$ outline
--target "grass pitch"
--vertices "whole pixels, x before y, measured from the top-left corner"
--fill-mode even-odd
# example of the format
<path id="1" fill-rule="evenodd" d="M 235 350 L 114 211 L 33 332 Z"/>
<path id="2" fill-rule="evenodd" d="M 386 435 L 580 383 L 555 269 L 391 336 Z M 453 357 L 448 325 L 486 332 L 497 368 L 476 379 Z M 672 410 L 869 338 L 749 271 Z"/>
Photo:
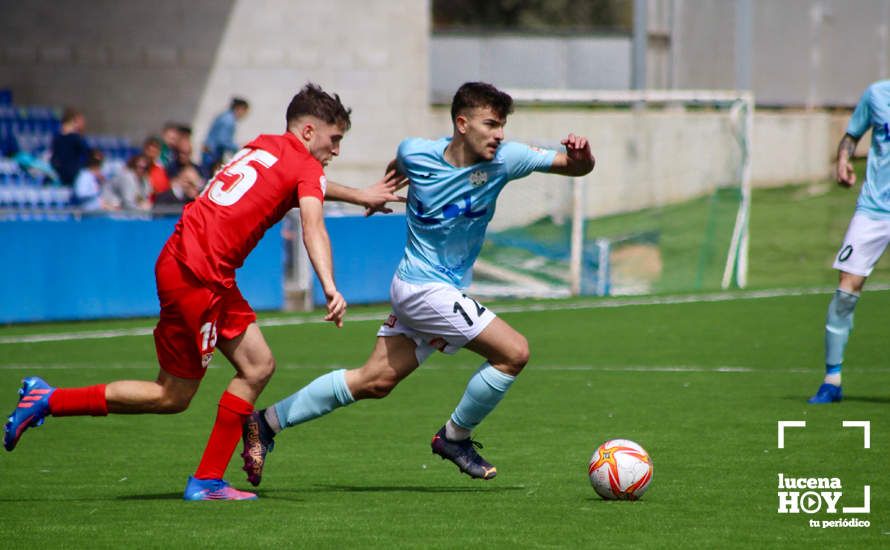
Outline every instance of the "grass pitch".
<path id="1" fill-rule="evenodd" d="M 470 352 L 434 357 L 383 401 L 359 403 L 280 435 L 255 503 L 188 503 L 180 500 L 186 479 L 195 469 L 213 421 L 216 402 L 232 372 L 219 354 L 188 412 L 172 416 L 110 416 L 106 418 L 49 418 L 45 426 L 28 431 L 14 452 L 0 455 L 0 515 L 5 534 L 2 546 L 15 547 L 442 547 L 596 547 L 612 545 L 667 548 L 876 547 L 890 541 L 890 486 L 886 474 L 890 424 L 890 363 L 885 343 L 890 317 L 890 291 L 867 291 L 858 308 L 844 374 L 845 401 L 834 406 L 805 405 L 821 378 L 823 320 L 829 294 L 596 308 L 611 301 L 547 302 L 501 315 L 530 338 L 533 361 L 476 435 L 486 445 L 483 454 L 499 467 L 499 477 L 489 482 L 471 480 L 429 452 L 429 439 L 451 412 L 479 359 Z M 148 379 L 156 374 L 152 339 L 146 335 L 33 343 L 9 343 L 9 339 L 27 334 L 151 326 L 150 320 L 9 328 L 0 333 L 0 413 L 12 409 L 21 376 L 38 374 L 57 386 L 85 385 L 123 378 Z M 328 369 L 360 365 L 372 345 L 377 321 L 349 321 L 342 331 L 320 324 L 266 327 L 264 331 L 280 366 L 259 404 L 264 405 L 286 396 Z M 639 441 L 652 455 L 656 474 L 648 492 L 640 502 L 601 502 L 586 480 L 586 463 L 598 443 L 617 436 Z M 778 514 L 777 474 L 798 477 L 840 477 L 843 487 L 839 506 L 863 506 L 863 484 L 872 489 L 869 514 Z M 844 518 L 870 521 L 869 528 L 815 528 L 809 522 Z M 808 428 L 787 431 L 785 449 L 777 449 L 778 420 L 805 420 Z M 842 420 L 871 420 L 871 449 L 863 449 L 862 429 L 841 429 Z M 226 477 L 239 488 L 249 488 L 235 460 Z M 354 317 L 383 315 L 384 309 L 355 309 Z"/>

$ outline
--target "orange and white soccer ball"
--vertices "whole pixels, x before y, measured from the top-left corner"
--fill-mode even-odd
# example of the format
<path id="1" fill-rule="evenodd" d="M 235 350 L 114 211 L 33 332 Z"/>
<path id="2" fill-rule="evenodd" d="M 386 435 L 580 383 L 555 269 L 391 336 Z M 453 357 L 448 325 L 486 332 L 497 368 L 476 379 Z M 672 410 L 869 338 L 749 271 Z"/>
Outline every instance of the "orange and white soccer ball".
<path id="1" fill-rule="evenodd" d="M 596 449 L 589 463 L 588 473 L 591 485 L 602 498 L 608 500 L 636 500 L 642 497 L 648 488 L 653 476 L 653 463 L 648 453 L 638 443 L 624 439 L 613 439 L 605 442 Z"/>

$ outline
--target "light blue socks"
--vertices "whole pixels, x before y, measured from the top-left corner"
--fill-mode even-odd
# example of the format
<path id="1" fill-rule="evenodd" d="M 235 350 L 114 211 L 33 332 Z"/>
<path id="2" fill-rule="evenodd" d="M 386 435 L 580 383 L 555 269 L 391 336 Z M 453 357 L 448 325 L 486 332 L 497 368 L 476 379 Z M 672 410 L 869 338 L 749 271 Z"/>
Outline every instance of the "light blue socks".
<path id="1" fill-rule="evenodd" d="M 459 427 L 469 431 L 473 429 L 495 408 L 514 381 L 515 377 L 501 372 L 486 362 L 476 372 L 471 378 L 463 396 L 451 416 L 451 421 Z"/>
<path id="2" fill-rule="evenodd" d="M 340 369 L 320 376 L 294 394 L 276 403 L 274 409 L 280 424 L 282 428 L 291 427 L 326 414 L 337 408 L 353 403 L 354 399 L 345 381 L 345 369 Z"/>
<path id="3" fill-rule="evenodd" d="M 826 375 L 825 382 L 840 386 L 841 369 L 844 352 L 853 324 L 854 310 L 859 298 L 858 295 L 849 293 L 840 289 L 837 289 L 829 305 L 825 329 L 825 353 Z"/>

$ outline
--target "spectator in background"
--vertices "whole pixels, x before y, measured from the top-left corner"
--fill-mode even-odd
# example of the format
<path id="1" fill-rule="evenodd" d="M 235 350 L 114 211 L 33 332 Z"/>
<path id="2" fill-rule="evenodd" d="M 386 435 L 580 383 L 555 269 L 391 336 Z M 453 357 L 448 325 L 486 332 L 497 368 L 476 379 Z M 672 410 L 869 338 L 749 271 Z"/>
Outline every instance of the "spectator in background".
<path id="1" fill-rule="evenodd" d="M 83 136 L 86 124 L 84 115 L 78 110 L 68 107 L 63 111 L 61 130 L 53 139 L 51 147 L 51 165 L 56 172 L 62 184 L 70 186 L 74 184 L 81 169 L 86 165 L 90 150 Z"/>
<path id="2" fill-rule="evenodd" d="M 116 210 L 148 210 L 151 206 L 150 198 L 152 190 L 148 175 L 152 162 L 145 156 L 140 154 L 132 157 L 128 160 L 124 169 L 118 172 L 106 182 L 102 198 L 108 208 Z"/>
<path id="3" fill-rule="evenodd" d="M 169 121 L 164 124 L 161 135 L 161 145 L 160 160 L 162 164 L 166 166 L 175 159 L 177 150 L 181 136 L 180 131 L 180 124 Z"/>
<path id="4" fill-rule="evenodd" d="M 20 149 L 18 141 L 14 132 L 9 132 L 4 135 L 0 135 L 0 156 L 12 158 L 19 166 L 23 170 L 39 181 L 43 182 L 47 181 L 54 184 L 60 183 L 59 176 L 49 162 L 43 158 L 36 156 L 30 152 Z"/>
<path id="5" fill-rule="evenodd" d="M 240 148 L 235 142 L 236 123 L 247 115 L 250 106 L 246 100 L 237 97 L 232 99 L 229 110 L 216 117 L 211 126 L 204 144 L 202 159 L 203 176 L 209 177 L 213 174 L 215 167 L 225 160 L 226 156 L 235 153 Z"/>
<path id="6" fill-rule="evenodd" d="M 101 198 L 102 194 L 102 183 L 103 179 L 102 170 L 102 166 L 104 159 L 103 154 L 98 150 L 91 150 L 88 155 L 85 167 L 80 170 L 74 182 L 73 202 L 76 207 L 84 211 L 98 211 L 104 209 L 104 204 Z"/>
<path id="7" fill-rule="evenodd" d="M 152 189 L 151 195 L 153 197 L 170 189 L 169 177 L 160 161 L 161 149 L 161 140 L 154 136 L 150 136 L 144 141 L 142 154 L 149 159 L 150 163 L 148 176 Z"/>
<path id="8" fill-rule="evenodd" d="M 176 148 L 172 155 L 171 160 L 165 163 L 165 169 L 168 177 L 172 179 L 185 167 L 192 167 L 200 173 L 202 169 L 192 160 L 193 150 L 191 136 L 192 134 L 191 127 L 180 125 L 177 129 L 179 137 Z"/>
<path id="9" fill-rule="evenodd" d="M 199 194 L 203 186 L 203 181 L 197 169 L 190 166 L 181 169 L 179 173 L 170 180 L 170 188 L 166 191 L 155 196 L 153 210 L 160 212 L 179 212 L 185 204 L 192 202 Z"/>

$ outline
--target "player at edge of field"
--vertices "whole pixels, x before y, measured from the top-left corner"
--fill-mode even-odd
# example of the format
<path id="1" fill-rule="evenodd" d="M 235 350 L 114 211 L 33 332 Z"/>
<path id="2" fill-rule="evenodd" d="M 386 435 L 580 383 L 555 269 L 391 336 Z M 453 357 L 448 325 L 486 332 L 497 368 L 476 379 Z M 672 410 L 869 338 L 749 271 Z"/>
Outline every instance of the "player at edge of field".
<path id="1" fill-rule="evenodd" d="M 326 181 L 323 168 L 339 153 L 341 141 L 350 126 L 350 112 L 336 96 L 309 82 L 293 98 L 286 111 L 286 131 L 280 135 L 259 135 L 222 168 L 195 201 L 187 206 L 156 263 L 156 282 L 162 312 L 153 334 L 160 368 L 156 381 L 118 381 L 81 388 L 54 388 L 38 377 L 24 378 L 18 405 L 4 426 L 4 447 L 12 452 L 26 428 L 42 425 L 46 416 L 104 416 L 108 414 L 177 413 L 188 408 L 217 346 L 237 371 L 220 400 L 217 416 L 199 466 L 187 482 L 184 500 L 255 500 L 256 494 L 237 490 L 221 479 L 242 434 L 242 425 L 254 409 L 254 403 L 275 369 L 274 358 L 256 322 L 256 315 L 241 294 L 235 281 L 235 272 L 269 227 L 278 222 L 291 208 L 300 207 L 304 243 L 327 300 L 325 320 L 341 327 L 347 304 L 335 285 L 330 244 L 324 221 L 323 204 L 325 198 L 357 203 L 373 211 L 389 211 L 385 203 L 402 199 L 392 193 L 405 181 L 392 170 L 381 181 L 361 190 Z"/>
<path id="2" fill-rule="evenodd" d="M 839 185 L 850 189 L 856 183 L 856 175 L 851 161 L 858 142 L 868 129 L 872 130 L 871 143 L 867 158 L 866 176 L 844 239 L 833 265 L 839 272 L 839 284 L 828 307 L 825 329 L 825 376 L 822 384 L 808 402 L 814 404 L 838 402 L 842 399 L 841 372 L 844 353 L 853 325 L 854 311 L 866 280 L 890 241 L 890 79 L 873 83 L 865 90 L 850 119 L 845 134 L 839 143 L 836 175 Z"/>
<path id="3" fill-rule="evenodd" d="M 451 354 L 464 346 L 486 360 L 470 379 L 452 415 L 432 438 L 432 452 L 455 463 L 461 471 L 474 478 L 492 479 L 498 471 L 475 451 L 478 444 L 470 438 L 472 430 L 495 408 L 530 358 L 527 338 L 463 291 L 471 282 L 471 269 L 481 249 L 487 226 L 494 213 L 496 198 L 507 183 L 536 171 L 573 176 L 584 176 L 595 167 L 587 138 L 570 134 L 562 142 L 566 152 L 539 149 L 504 140 L 504 128 L 512 107 L 512 97 L 489 84 L 473 82 L 460 86 L 451 105 L 453 136 L 436 140 L 410 138 L 402 141 L 392 164 L 409 179 L 406 249 L 390 286 L 392 313 L 378 331 L 375 347 L 362 368 L 335 370 L 318 378 L 291 396 L 253 414 L 244 427 L 244 468 L 252 485 L 259 485 L 266 456 L 278 431 L 313 419 L 361 399 L 385 397 L 436 350 Z"/>

